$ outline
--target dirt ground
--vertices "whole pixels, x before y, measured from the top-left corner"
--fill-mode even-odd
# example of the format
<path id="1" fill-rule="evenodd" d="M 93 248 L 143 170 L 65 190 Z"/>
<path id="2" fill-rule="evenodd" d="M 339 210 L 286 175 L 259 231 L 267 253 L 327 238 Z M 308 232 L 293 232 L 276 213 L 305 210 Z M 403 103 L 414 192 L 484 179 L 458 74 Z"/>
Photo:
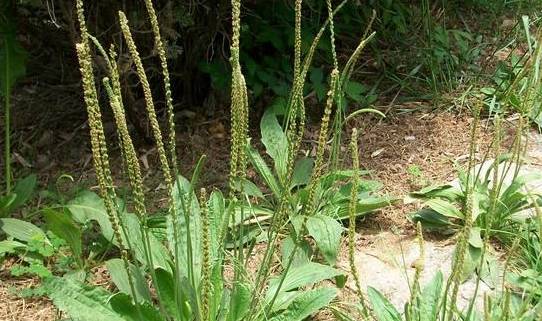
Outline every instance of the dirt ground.
<path id="1" fill-rule="evenodd" d="M 430 184 L 446 182 L 454 178 L 456 173 L 454 167 L 455 163 L 462 165 L 467 161 L 470 142 L 472 118 L 455 114 L 443 112 L 441 113 L 410 113 L 392 116 L 376 125 L 370 124 L 360 124 L 362 135 L 360 139 L 361 165 L 366 169 L 372 171 L 375 179 L 383 183 L 385 192 L 401 198 L 410 192 Z M 400 202 L 392 208 L 388 208 L 369 219 L 376 225 L 372 228 L 383 230 L 408 228 L 410 225 L 405 217 L 413 208 Z M 483 122 L 476 134 L 477 156 L 483 155 L 487 150 L 491 139 L 490 130 L 483 126 Z M 411 173 L 414 171 L 418 172 L 418 177 Z"/>
<path id="2" fill-rule="evenodd" d="M 35 286 L 37 281 L 33 279 L 13 279 L 6 270 L 0 273 L 0 303 L 0 320 L 7 321 L 53 321 L 58 320 L 58 312 L 51 302 L 45 298 L 20 298 L 15 294 L 22 289 Z"/>

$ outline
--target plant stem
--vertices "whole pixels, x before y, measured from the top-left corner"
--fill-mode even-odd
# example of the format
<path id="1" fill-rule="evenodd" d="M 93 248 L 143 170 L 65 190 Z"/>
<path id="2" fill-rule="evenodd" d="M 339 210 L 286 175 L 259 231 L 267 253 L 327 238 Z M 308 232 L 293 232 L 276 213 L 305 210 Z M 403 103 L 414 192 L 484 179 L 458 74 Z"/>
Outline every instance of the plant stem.
<path id="1" fill-rule="evenodd" d="M 5 95 L 4 99 L 5 103 L 5 120 L 4 118 L 5 127 L 4 131 L 5 133 L 5 137 L 4 141 L 5 145 L 5 151 L 4 155 L 5 167 L 6 191 L 6 194 L 9 194 L 11 190 L 11 156 L 10 143 L 11 145 L 10 138 L 10 96 L 7 83 L 6 81 Z"/>

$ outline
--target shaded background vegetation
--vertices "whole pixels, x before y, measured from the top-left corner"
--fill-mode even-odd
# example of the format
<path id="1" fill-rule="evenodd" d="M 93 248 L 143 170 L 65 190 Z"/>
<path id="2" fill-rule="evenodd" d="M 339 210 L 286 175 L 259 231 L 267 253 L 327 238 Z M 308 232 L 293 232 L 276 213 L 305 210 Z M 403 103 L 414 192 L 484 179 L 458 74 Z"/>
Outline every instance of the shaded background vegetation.
<path id="1" fill-rule="evenodd" d="M 524 42 L 525 36 L 517 17 L 524 13 L 535 13 L 540 1 L 471 0 L 467 1 L 391 0 L 370 0 L 366 1 L 348 1 L 335 20 L 339 58 L 344 60 L 357 44 L 374 11 L 377 15 L 373 25 L 376 34 L 346 90 L 350 111 L 369 106 L 385 111 L 393 110 L 395 104 L 415 101 L 443 101 L 457 89 L 468 87 L 465 79 L 491 78 L 493 66 L 487 62 L 496 49 L 509 42 L 515 47 Z M 83 126 L 86 119 L 81 97 L 80 76 L 75 58 L 74 44 L 78 38 L 73 0 L 8 0 L 1 3 L 2 29 L 15 33 L 18 41 L 28 53 L 25 77 L 17 83 L 13 106 L 14 142 L 28 142 L 28 136 L 37 144 L 47 144 L 46 129 L 61 128 L 74 133 Z M 162 33 L 166 41 L 179 128 L 188 130 L 195 124 L 227 116 L 229 108 L 229 67 L 230 2 L 226 0 L 174 1 L 155 1 Z M 257 119 L 274 98 L 286 96 L 291 82 L 290 75 L 293 68 L 293 1 L 275 0 L 271 1 L 245 1 L 243 5 L 241 61 L 247 78 L 253 118 Z M 122 8 L 127 14 L 147 69 L 159 110 L 165 108 L 160 84 L 159 64 L 143 7 L 139 1 L 88 1 L 86 10 L 90 31 L 105 44 L 114 44 L 120 51 L 121 75 L 129 120 L 139 142 L 144 144 L 150 141 L 147 122 L 140 116 L 144 109 L 142 93 L 137 88 L 137 80 L 129 61 L 116 19 L 117 11 Z M 320 41 L 316 58 L 311 68 L 305 93 L 315 114 L 312 118 L 318 120 L 331 65 L 329 36 Z M 324 0 L 304 1 L 303 22 L 303 50 L 307 49 L 327 15 Z M 32 131 L 23 138 L 17 140 L 17 133 L 26 130 Z M 105 71 L 105 65 L 98 64 L 98 80 Z"/>

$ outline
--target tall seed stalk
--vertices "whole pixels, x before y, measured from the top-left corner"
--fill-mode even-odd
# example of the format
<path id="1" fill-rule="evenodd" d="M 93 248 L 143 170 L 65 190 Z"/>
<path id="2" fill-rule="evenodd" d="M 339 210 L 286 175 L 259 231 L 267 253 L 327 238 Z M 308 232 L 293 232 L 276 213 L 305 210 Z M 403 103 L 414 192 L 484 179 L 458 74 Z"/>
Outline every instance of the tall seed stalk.
<path id="1" fill-rule="evenodd" d="M 173 228 L 174 251 L 175 279 L 178 286 L 175 287 L 175 297 L 178 305 L 181 305 L 181 275 L 181 263 L 179 259 L 179 248 L 180 242 L 178 217 L 177 212 L 177 205 L 174 201 L 172 196 L 174 187 L 170 164 L 167 157 L 162 133 L 158 122 L 151 90 L 137 47 L 134 41 L 128 25 L 128 20 L 123 12 L 119 10 L 119 19 L 123 35 L 128 47 L 130 55 L 135 66 L 138 77 L 142 86 L 146 108 L 157 149 L 161 168 L 165 183 L 168 196 L 168 215 L 171 220 Z M 188 256 L 187 269 L 188 278 L 193 286 L 196 284 L 193 266 L 194 259 L 192 251 L 192 240 L 190 228 L 186 230 L 186 243 Z M 183 193 L 180 193 L 181 204 L 184 214 L 187 226 L 190 226 L 190 216 L 188 207 L 190 203 L 185 201 Z"/>
<path id="2" fill-rule="evenodd" d="M 155 10 L 151 0 L 145 0 L 145 5 L 147 10 L 153 33 L 156 50 L 158 54 L 160 62 L 162 75 L 166 105 L 166 109 L 169 129 L 168 135 L 169 135 L 168 146 L 171 163 L 171 166 L 175 175 L 178 175 L 178 171 L 176 151 L 176 140 L 173 101 L 166 53 L 164 44 L 161 37 L 159 25 Z"/>
<path id="3" fill-rule="evenodd" d="M 355 262 L 355 244 L 356 222 L 356 214 L 358 201 L 359 183 L 360 183 L 359 170 L 360 166 L 358 144 L 358 133 L 356 127 L 352 130 L 350 146 L 352 161 L 352 168 L 355 172 L 352 176 L 352 182 L 349 206 L 348 248 L 350 271 L 354 279 L 357 296 L 362 307 L 362 311 L 366 316 L 369 310 L 368 309 L 365 296 L 362 289 L 360 278 Z"/>
<path id="4" fill-rule="evenodd" d="M 94 166 L 100 191 L 109 220 L 113 230 L 114 236 L 120 250 L 122 260 L 127 274 L 130 290 L 133 298 L 137 303 L 137 293 L 135 289 L 128 256 L 128 251 L 130 248 L 130 244 L 125 244 L 125 239 L 128 243 L 127 233 L 117 203 L 117 199 L 110 169 L 107 146 L 101 117 L 102 118 L 95 84 L 89 40 L 89 34 L 86 25 L 84 14 L 84 9 L 82 0 L 77 0 L 76 5 L 77 14 L 81 35 L 81 42 L 75 45 L 79 62 L 83 85 L 84 100 L 87 108 L 88 119 L 90 131 L 91 143 Z M 141 309 L 137 305 L 136 308 L 140 320 L 143 320 Z"/>
<path id="5" fill-rule="evenodd" d="M 471 127 L 469 154 L 467 173 L 467 185 L 465 189 L 464 220 L 464 225 L 459 235 L 453 261 L 451 274 L 447 282 L 444 294 L 444 299 L 442 303 L 442 309 L 441 320 L 451 321 L 453 317 L 453 310 L 456 306 L 457 296 L 462 279 L 465 259 L 468 251 L 469 242 L 468 242 L 473 225 L 474 197 L 474 189 L 477 178 L 470 175 L 473 170 L 475 159 L 475 155 L 477 146 L 476 139 L 478 131 L 480 112 L 480 106 L 478 103 L 474 111 L 474 116 Z M 451 295 L 448 296 L 451 286 Z"/>

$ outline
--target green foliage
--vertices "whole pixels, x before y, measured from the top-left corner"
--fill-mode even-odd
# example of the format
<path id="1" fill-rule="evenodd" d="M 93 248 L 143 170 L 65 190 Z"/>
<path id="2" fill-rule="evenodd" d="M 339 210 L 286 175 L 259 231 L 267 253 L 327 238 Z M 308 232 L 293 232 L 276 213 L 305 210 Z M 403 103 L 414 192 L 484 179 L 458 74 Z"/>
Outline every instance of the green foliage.
<path id="1" fill-rule="evenodd" d="M 430 183 L 430 179 L 426 177 L 426 176 L 422 170 L 418 165 L 409 165 L 406 170 L 407 174 L 409 175 L 408 180 L 410 185 L 416 188 L 421 188 L 426 187 L 431 184 Z"/>
<path id="2" fill-rule="evenodd" d="M 315 160 L 309 156 L 298 159 L 294 167 L 290 184 L 287 179 L 287 160 L 290 153 L 286 134 L 280 125 L 277 116 L 281 111 L 280 105 L 275 104 L 273 108 L 268 109 L 262 118 L 260 125 L 263 144 L 266 148 L 266 152 L 273 162 L 273 171 L 266 163 L 262 156 L 252 147 L 247 147 L 249 159 L 266 187 L 271 192 L 268 196 L 253 183 L 246 181 L 241 182 L 238 187 L 256 199 L 255 203 L 249 205 L 249 209 L 254 209 L 254 213 L 260 211 L 264 215 L 278 211 L 283 196 L 287 194 L 289 219 L 298 233 L 306 227 L 309 235 L 313 238 L 326 261 L 334 265 L 339 249 L 341 236 L 344 229 L 336 220 L 343 220 L 348 217 L 351 183 L 350 179 L 354 173 L 353 170 L 335 170 L 329 169 L 327 173 L 318 178 L 313 187 L 309 184 L 313 173 Z M 356 215 L 361 216 L 389 205 L 396 200 L 392 197 L 375 195 L 381 185 L 373 181 L 363 181 L 358 195 Z M 310 201 L 308 197 L 311 188 L 315 189 L 317 204 L 314 213 L 304 213 L 304 209 L 308 208 Z M 262 220 L 258 220 L 258 224 L 262 225 Z M 251 221 L 251 216 L 246 218 Z"/>
<path id="3" fill-rule="evenodd" d="M 0 21 L 0 33 L 3 37 L 0 52 L 0 84 L 2 88 L 0 92 L 5 99 L 11 94 L 11 90 L 18 79 L 24 76 L 27 57 L 27 54 L 16 39 L 16 36 L 13 22 Z"/>
<path id="4" fill-rule="evenodd" d="M 30 175 L 22 179 L 17 182 L 14 188 L 11 192 L 4 195 L 0 196 L 0 218 L 7 217 L 20 207 L 26 203 L 31 197 L 36 187 L 37 183 L 37 179 L 36 175 Z"/>
<path id="5" fill-rule="evenodd" d="M 240 51 L 240 60 L 245 74 L 247 86 L 252 99 L 257 99 L 269 96 L 287 98 L 292 88 L 293 76 L 292 72 L 294 68 L 290 50 L 295 41 L 291 31 L 294 27 L 294 18 L 291 14 L 291 5 L 287 3 L 259 2 L 250 5 L 252 14 L 245 17 L 241 30 L 242 41 Z M 319 103 L 325 101 L 327 76 L 328 71 L 325 66 L 332 62 L 330 42 L 322 41 L 316 44 L 315 53 L 315 66 L 307 66 L 308 78 L 303 87 L 303 94 L 307 96 L 314 96 Z M 311 15 L 303 17 L 303 28 L 301 32 L 301 45 L 303 52 L 310 50 L 309 46 L 318 34 L 322 24 L 321 17 L 325 17 L 327 8 L 322 1 L 309 1 L 308 9 Z M 230 83 L 228 76 L 228 66 L 218 55 L 214 60 L 199 63 L 199 69 L 210 76 L 214 88 L 220 91 L 227 90 Z M 360 82 L 353 81 L 346 86 L 347 90 L 346 100 L 357 108 L 366 108 L 376 101 L 377 95 L 374 88 L 370 89 Z M 338 31 L 345 32 L 345 35 L 352 34 L 358 35 L 359 31 L 354 25 L 364 25 L 365 23 L 359 15 L 360 5 L 347 2 L 342 5 L 348 7 L 340 11 L 340 18 L 336 27 Z M 348 39 L 349 44 L 358 40 Z"/>
<path id="6" fill-rule="evenodd" d="M 41 214 L 38 221 L 46 223 L 38 226 L 29 221 L 30 215 L 25 215 L 26 211 L 33 208 L 29 206 L 23 208 L 22 212 L 25 219 L 20 219 L 9 217 L 0 218 L 0 262 L 4 261 L 8 256 L 16 259 L 10 269 L 11 275 L 18 277 L 35 276 L 42 280 L 47 280 L 55 274 L 78 275 L 84 275 L 88 262 L 94 255 L 91 250 L 88 258 L 84 257 L 89 253 L 83 250 L 83 233 L 85 229 L 74 221 L 69 211 L 59 204 L 55 204 L 35 211 L 32 216 Z M 5 206 L 3 214 L 7 215 L 23 206 L 32 195 L 36 186 L 36 175 L 31 175 L 19 181 L 11 193 L 12 201 Z M 23 289 L 19 294 L 23 297 L 40 296 L 45 295 L 46 289 L 39 283 L 36 287 Z"/>
<path id="7" fill-rule="evenodd" d="M 45 219 L 47 223 L 47 229 L 66 242 L 74 256 L 79 260 L 81 260 L 83 256 L 82 239 L 82 229 L 72 218 L 69 211 L 60 212 L 49 209 L 45 209 L 43 213 Z M 78 265 L 82 266 L 84 262 L 80 261 Z"/>
<path id="8" fill-rule="evenodd" d="M 542 39 L 542 32 L 540 28 L 534 35 L 530 30 L 533 28 L 533 23 L 528 16 L 523 16 L 522 19 L 525 36 L 528 48 L 522 53 L 519 48 L 512 48 L 509 55 L 504 61 L 499 61 L 489 85 L 480 89 L 480 91 L 484 98 L 484 103 L 490 115 L 508 112 L 518 112 L 527 117 L 540 127 L 542 124 L 542 99 L 541 95 L 542 81 L 541 75 L 542 55 L 542 49 L 540 45 L 540 39 Z M 503 48 L 504 51 L 509 48 Z"/>
<path id="9" fill-rule="evenodd" d="M 515 214 L 525 210 L 534 209 L 540 196 L 535 194 L 531 196 L 527 191 L 528 184 L 542 177 L 536 172 L 518 175 L 513 163 L 502 159 L 495 161 L 488 161 L 489 167 L 486 172 L 480 172 L 473 169 L 469 175 L 461 171 L 457 187 L 447 184 L 427 187 L 419 191 L 411 193 L 410 197 L 424 201 L 423 209 L 410 216 L 414 222 L 420 221 L 425 227 L 443 232 L 459 229 L 464 218 L 463 210 L 466 203 L 466 194 L 469 185 L 472 186 L 474 222 L 475 226 L 485 229 L 487 222 L 491 223 L 487 228 L 497 235 L 503 237 L 507 230 L 516 223 L 521 222 L 522 218 Z M 493 174 L 497 170 L 499 174 L 499 181 L 493 181 Z M 478 169 L 482 171 L 482 166 Z"/>
<path id="10" fill-rule="evenodd" d="M 106 290 L 99 287 L 90 287 L 68 278 L 64 278 L 54 277 L 48 281 L 47 285 L 49 296 L 58 308 L 65 311 L 76 320 L 115 321 L 127 321 L 113 310 L 109 299 L 111 295 Z"/>
<path id="11" fill-rule="evenodd" d="M 487 161 L 465 172 L 459 171 L 459 179 L 450 185 L 433 186 L 427 187 L 417 192 L 411 193 L 410 197 L 424 201 L 422 209 L 410 216 L 413 221 L 423 224 L 426 228 L 443 232 L 458 232 L 460 240 L 457 247 L 453 265 L 456 288 L 459 283 L 468 279 L 474 272 L 478 272 L 477 285 L 481 280 L 496 287 L 497 271 L 502 270 L 490 251 L 490 238 L 495 237 L 504 244 L 510 246 L 510 252 L 515 253 L 517 246 L 521 243 L 522 255 L 514 259 L 519 262 L 519 272 L 506 271 L 507 265 L 501 275 L 517 290 L 527 294 L 522 308 L 518 309 L 507 305 L 508 298 L 503 298 L 505 306 L 500 306 L 500 313 L 530 313 L 531 307 L 528 303 L 541 294 L 537 291 L 540 273 L 539 258 L 539 230 L 535 227 L 539 220 L 541 196 L 540 191 L 531 188 L 533 182 L 542 179 L 538 172 L 522 172 L 521 163 L 523 150 L 522 135 L 522 121 L 518 126 L 514 142 L 510 148 L 511 154 L 501 154 L 500 149 L 501 139 L 500 122 L 497 118 L 495 135 L 492 148 L 495 160 Z M 471 303 L 466 315 L 471 315 L 473 303 Z M 512 295 L 513 291 L 503 291 L 507 295 Z M 455 301 L 456 289 L 451 300 Z M 472 126 L 474 136 L 476 126 Z M 537 300 L 533 300 L 536 309 Z M 488 307 L 491 302 L 485 302 Z M 522 315 L 518 320 L 524 320 Z"/>
<path id="12" fill-rule="evenodd" d="M 371 303 L 377 320 L 380 321 L 401 321 L 402 319 L 399 313 L 391 303 L 379 292 L 375 289 L 369 286 L 368 291 L 368 297 Z"/>
<path id="13" fill-rule="evenodd" d="M 377 290 L 370 287 L 368 289 L 368 297 L 372 307 L 374 316 L 373 319 L 377 321 L 412 321 L 457 320 L 483 320 L 496 321 L 505 319 L 519 321 L 536 321 L 542 307 L 540 303 L 533 305 L 524 304 L 522 300 L 507 290 L 503 289 L 503 293 L 491 298 L 487 297 L 483 303 L 483 310 L 476 313 L 470 313 L 468 307 L 462 310 L 457 307 L 455 301 L 450 302 L 448 288 L 444 286 L 443 274 L 439 271 L 435 275 L 423 289 L 412 292 L 409 301 L 405 305 L 404 313 L 401 314 L 389 301 L 386 297 Z M 477 298 L 473 297 L 468 298 L 470 304 L 474 304 Z"/>
<path id="14" fill-rule="evenodd" d="M 71 268 L 73 264 L 72 260 L 62 262 L 58 259 L 61 257 L 68 257 L 63 253 L 65 252 L 66 242 L 51 232 L 44 233 L 40 228 L 29 222 L 11 218 L 4 218 L 0 220 L 0 230 L 6 234 L 7 239 L 0 241 L 0 262 L 8 255 L 16 255 L 19 259 L 16 264 L 11 267 L 10 271 L 13 276 L 20 276 L 27 275 L 36 276 L 42 279 L 48 278 L 52 276 L 52 270 L 62 270 L 55 268 L 55 264 L 67 265 Z M 34 291 L 41 291 L 40 286 Z M 30 291 L 29 295 L 34 292 Z"/>
<path id="15" fill-rule="evenodd" d="M 507 275 L 507 280 L 514 288 L 518 293 L 527 293 L 534 302 L 540 301 L 542 297 L 542 245 L 540 235 L 541 230 L 540 226 L 542 216 L 528 220 L 527 224 L 523 225 L 520 231 L 520 236 L 518 249 L 517 253 L 514 257 L 518 266 L 517 271 L 512 272 Z"/>

